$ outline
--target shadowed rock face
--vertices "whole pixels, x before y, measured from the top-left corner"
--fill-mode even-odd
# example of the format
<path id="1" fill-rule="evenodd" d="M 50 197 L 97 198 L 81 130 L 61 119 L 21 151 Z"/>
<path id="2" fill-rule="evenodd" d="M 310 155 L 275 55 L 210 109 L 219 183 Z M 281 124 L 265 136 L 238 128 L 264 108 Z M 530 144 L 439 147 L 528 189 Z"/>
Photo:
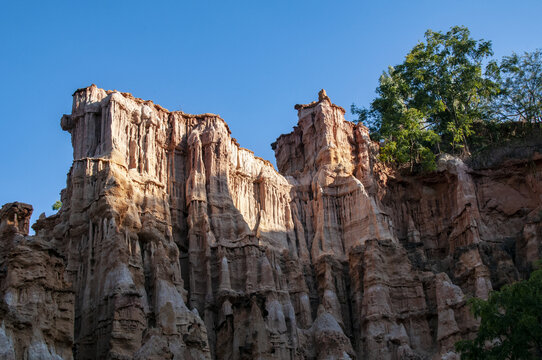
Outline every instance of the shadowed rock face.
<path id="1" fill-rule="evenodd" d="M 93 86 L 75 91 L 72 114 L 62 117 L 61 126 L 72 134 L 74 158 L 58 214 L 35 223 L 36 236 L 27 236 L 31 206 L 17 203 L 5 205 L 0 212 L 0 358 L 127 359 L 454 359 L 453 343 L 474 334 L 478 325 L 465 304 L 469 296 L 486 297 L 491 290 L 528 275 L 532 262 L 541 257 L 541 227 L 542 159 L 509 163 L 499 169 L 472 170 L 456 158 L 442 157 L 437 173 L 417 177 L 398 177 L 375 160 L 379 146 L 370 141 L 366 127 L 344 121 L 344 109 L 333 104 L 323 90 L 317 102 L 296 106 L 300 120 L 292 133 L 280 136 L 273 145 L 279 170 L 235 143 L 225 122 L 214 114 L 193 115 L 169 111 L 125 93 L 103 90 Z"/>
<path id="2" fill-rule="evenodd" d="M 57 249 L 58 244 L 52 238 L 28 237 L 30 217 L 33 209 L 31 205 L 16 202 L 4 205 L 0 211 L 0 359 L 72 359 L 74 307 L 74 293 L 65 277 L 65 260 Z M 52 225 L 59 220 L 54 216 L 42 221 Z"/>

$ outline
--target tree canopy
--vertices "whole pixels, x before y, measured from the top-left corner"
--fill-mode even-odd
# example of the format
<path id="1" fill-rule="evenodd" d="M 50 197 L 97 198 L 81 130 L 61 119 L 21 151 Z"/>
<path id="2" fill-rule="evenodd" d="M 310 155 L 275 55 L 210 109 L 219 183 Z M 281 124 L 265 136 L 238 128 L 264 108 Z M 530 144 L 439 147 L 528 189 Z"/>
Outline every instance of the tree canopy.
<path id="1" fill-rule="evenodd" d="M 503 360 L 538 359 L 542 358 L 542 269 L 539 268 L 532 273 L 529 279 L 505 286 L 499 291 L 491 292 L 488 301 L 476 298 L 470 300 L 472 310 L 475 316 L 481 319 L 480 327 L 476 339 L 459 341 L 456 345 L 456 349 L 461 353 L 461 358 L 467 360 Z"/>
<path id="2" fill-rule="evenodd" d="M 415 165 L 424 170 L 435 169 L 435 154 L 446 152 L 463 156 L 470 155 L 469 140 L 476 128 L 483 128 L 488 120 L 502 121 L 508 119 L 538 122 L 542 121 L 542 55 L 540 51 L 521 56 L 515 55 L 505 57 L 500 65 L 489 58 L 493 55 L 490 41 L 472 39 L 468 28 L 455 26 L 445 33 L 428 30 L 425 34 L 425 41 L 420 42 L 407 54 L 403 63 L 390 68 L 381 75 L 376 91 L 377 96 L 372 102 L 370 108 L 358 108 L 352 104 L 352 112 L 358 115 L 358 119 L 370 128 L 372 138 L 382 142 L 381 159 L 389 163 L 409 164 L 412 172 Z"/>
<path id="3" fill-rule="evenodd" d="M 542 123 L 542 52 L 540 49 L 530 53 L 527 52 L 520 56 L 515 53 L 510 56 L 504 57 L 499 68 L 500 71 L 494 74 L 494 78 L 500 84 L 501 90 L 500 96 L 496 97 L 492 105 L 493 116 L 502 121 L 518 121 L 534 123 Z"/>

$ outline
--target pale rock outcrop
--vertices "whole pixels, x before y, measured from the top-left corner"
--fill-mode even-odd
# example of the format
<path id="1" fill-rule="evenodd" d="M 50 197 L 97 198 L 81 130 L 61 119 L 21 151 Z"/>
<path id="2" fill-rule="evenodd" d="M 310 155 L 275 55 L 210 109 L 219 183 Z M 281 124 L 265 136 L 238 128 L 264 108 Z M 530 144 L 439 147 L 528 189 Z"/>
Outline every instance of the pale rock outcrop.
<path id="1" fill-rule="evenodd" d="M 57 244 L 45 238 L 28 236 L 30 217 L 33 209 L 31 205 L 16 202 L 4 205 L 0 210 L 0 353 L 0 359 L 72 359 L 73 329 L 74 311 L 73 307 L 74 295 L 64 275 L 65 265 L 63 257 L 57 250 Z M 53 217 L 46 220 L 53 223 L 57 220 Z"/>
<path id="2" fill-rule="evenodd" d="M 36 236 L 28 236 L 30 206 L 10 203 L 0 210 L 0 263 L 0 358 L 150 359 L 458 359 L 453 343 L 474 334 L 478 325 L 465 302 L 470 296 L 487 297 L 490 291 L 528 275 L 533 262 L 541 256 L 542 162 L 539 156 L 510 163 L 499 169 L 474 169 L 454 157 L 441 157 L 437 172 L 421 176 L 400 176 L 377 161 L 378 145 L 370 140 L 367 127 L 344 121 L 344 109 L 332 103 L 323 89 L 312 104 L 296 105 L 299 121 L 290 134 L 281 135 L 273 145 L 279 172 L 271 164 L 239 146 L 219 115 L 172 112 L 126 93 L 103 90 L 93 86 L 75 91 L 71 115 L 63 115 L 60 126 L 71 133 L 74 155 L 59 213 L 35 223 Z"/>

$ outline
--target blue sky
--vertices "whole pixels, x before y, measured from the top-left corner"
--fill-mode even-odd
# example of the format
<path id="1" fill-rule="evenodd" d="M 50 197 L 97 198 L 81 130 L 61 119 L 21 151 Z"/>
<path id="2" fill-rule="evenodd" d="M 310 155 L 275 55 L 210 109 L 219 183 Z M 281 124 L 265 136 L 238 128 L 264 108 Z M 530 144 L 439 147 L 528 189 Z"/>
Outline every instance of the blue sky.
<path id="1" fill-rule="evenodd" d="M 314 101 L 320 88 L 325 88 L 333 102 L 347 108 L 353 103 L 366 106 L 373 98 L 379 75 L 389 66 L 400 63 L 406 54 L 423 36 L 425 30 L 445 31 L 455 25 L 466 25 L 475 39 L 492 40 L 496 59 L 514 52 L 531 51 L 542 46 L 542 0 L 498 1 L 438 1 L 253 1 L 99 1 L 5 1 L 0 12 L 0 103 L 2 111 L 0 121 L 0 205 L 12 201 L 30 202 L 34 207 L 34 220 L 42 211 L 52 215 L 51 207 L 64 186 L 72 159 L 71 137 L 58 126 L 62 114 L 71 112 L 71 95 L 75 89 L 95 83 L 99 87 L 129 92 L 140 98 L 149 99 L 171 110 L 181 110 L 191 113 L 217 112 L 226 120 L 241 146 L 251 149 L 259 156 L 275 162 L 270 145 L 280 134 L 289 132 L 296 123 L 294 104 Z"/>

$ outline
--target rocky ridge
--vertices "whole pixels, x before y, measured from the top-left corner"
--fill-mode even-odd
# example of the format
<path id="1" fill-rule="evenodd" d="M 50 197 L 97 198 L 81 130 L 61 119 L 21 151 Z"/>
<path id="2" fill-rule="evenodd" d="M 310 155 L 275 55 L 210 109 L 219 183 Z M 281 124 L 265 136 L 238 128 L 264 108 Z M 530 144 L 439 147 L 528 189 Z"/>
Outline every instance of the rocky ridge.
<path id="1" fill-rule="evenodd" d="M 458 359 L 453 346 L 457 340 L 474 335 L 478 325 L 465 304 L 470 296 L 486 297 L 491 290 L 528 275 L 533 261 L 541 257 L 542 221 L 542 158 L 536 153 L 531 159 L 510 161 L 499 168 L 471 169 L 457 158 L 441 157 L 438 172 L 422 176 L 398 176 L 377 161 L 378 145 L 370 140 L 366 127 L 344 121 L 344 109 L 332 103 L 324 90 L 312 104 L 296 105 L 299 121 L 290 134 L 281 135 L 273 145 L 279 173 L 271 164 L 239 146 L 219 115 L 175 113 L 126 93 L 103 90 L 93 86 L 75 91 L 71 115 L 63 115 L 60 126 L 71 133 L 74 155 L 59 213 L 36 221 L 34 237 L 27 234 L 32 207 L 21 203 L 5 204 L 0 213 L 0 358 L 11 359 L 374 359 Z"/>

